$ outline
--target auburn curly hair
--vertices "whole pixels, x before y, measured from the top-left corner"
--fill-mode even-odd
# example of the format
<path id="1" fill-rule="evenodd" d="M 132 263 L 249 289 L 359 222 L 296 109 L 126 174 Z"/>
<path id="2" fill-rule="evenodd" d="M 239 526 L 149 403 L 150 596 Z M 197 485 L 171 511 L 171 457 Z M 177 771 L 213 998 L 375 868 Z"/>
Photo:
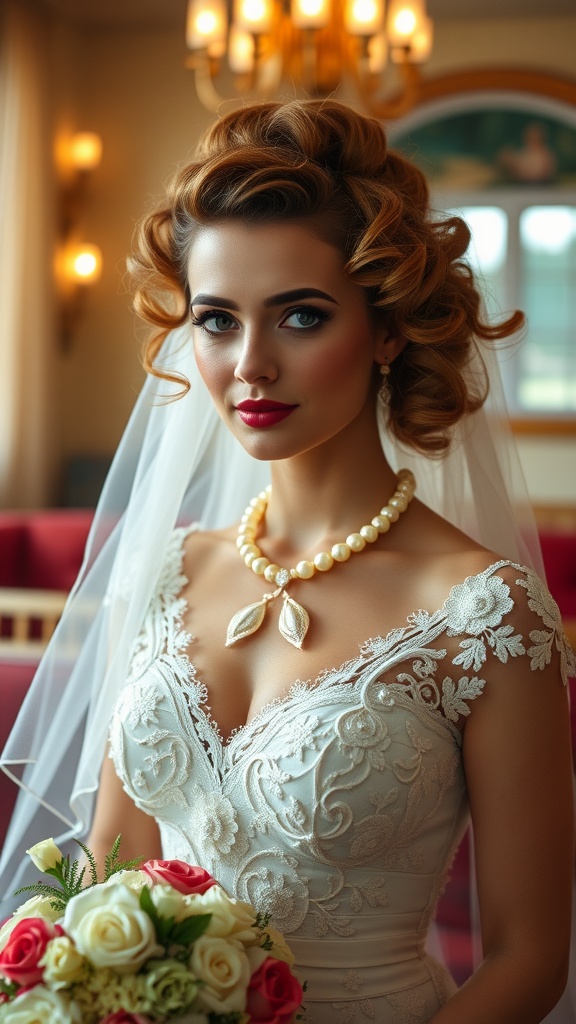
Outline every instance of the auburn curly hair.
<path id="1" fill-rule="evenodd" d="M 134 251 L 128 262 L 135 290 L 135 312 L 157 328 L 146 344 L 143 360 L 147 372 L 182 384 L 184 394 L 190 383 L 177 374 L 153 365 L 167 332 L 185 323 L 189 315 L 188 256 L 196 226 L 230 218 L 259 222 L 309 218 L 317 233 L 340 248 L 346 259 L 345 273 L 366 290 L 367 301 L 391 332 L 406 340 L 405 348 L 392 364 L 389 426 L 400 441 L 428 455 L 440 455 L 450 444 L 451 427 L 463 416 L 482 406 L 488 389 L 486 373 L 470 373 L 470 365 L 479 352 L 478 339 L 491 341 L 509 336 L 522 326 L 524 316 L 518 311 L 497 325 L 482 320 L 480 295 L 470 268 L 462 259 L 470 242 L 470 230 L 459 217 L 436 219 L 431 215 L 426 178 L 413 164 L 389 148 L 382 124 L 335 101 L 311 101 L 249 105 L 218 120 L 200 141 L 196 160 L 175 175 L 165 202 L 144 217 L 136 231 Z"/>

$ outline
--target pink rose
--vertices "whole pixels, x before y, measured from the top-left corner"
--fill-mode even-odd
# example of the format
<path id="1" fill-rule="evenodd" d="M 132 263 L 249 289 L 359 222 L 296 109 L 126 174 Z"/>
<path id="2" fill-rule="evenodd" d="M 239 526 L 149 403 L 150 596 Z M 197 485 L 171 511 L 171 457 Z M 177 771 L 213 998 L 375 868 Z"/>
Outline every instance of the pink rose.
<path id="1" fill-rule="evenodd" d="M 22 986 L 33 986 L 42 980 L 43 968 L 38 965 L 44 954 L 48 943 L 54 937 L 65 934 L 59 925 L 52 924 L 41 918 L 24 918 L 14 927 L 4 948 L 0 953 L 0 972 L 10 980 Z"/>
<path id="2" fill-rule="evenodd" d="M 251 977 L 248 990 L 246 1011 L 250 1016 L 250 1020 L 258 1024 L 288 1024 L 301 1004 L 303 995 L 302 987 L 285 962 L 268 956 Z"/>
<path id="3" fill-rule="evenodd" d="M 181 860 L 151 860 L 142 865 L 141 870 L 147 873 L 154 883 L 170 885 L 179 892 L 185 895 L 202 894 L 216 883 L 215 879 L 204 869 L 198 866 L 192 866 Z"/>
<path id="4" fill-rule="evenodd" d="M 113 1013 L 108 1015 L 100 1021 L 100 1024 L 153 1024 L 148 1017 L 138 1014 L 134 1014 L 121 1009 Z"/>

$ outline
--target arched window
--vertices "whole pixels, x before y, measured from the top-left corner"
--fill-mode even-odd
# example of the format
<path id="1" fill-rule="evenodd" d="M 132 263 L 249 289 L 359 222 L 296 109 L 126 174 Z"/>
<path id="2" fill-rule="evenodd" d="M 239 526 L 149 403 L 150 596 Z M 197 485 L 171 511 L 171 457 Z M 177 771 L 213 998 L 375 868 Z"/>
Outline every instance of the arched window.
<path id="1" fill-rule="evenodd" d="M 399 122 L 392 135 L 392 144 L 420 165 L 432 184 L 432 204 L 438 209 L 458 212 L 470 225 L 473 237 L 470 259 L 484 281 L 487 306 L 491 315 L 519 307 L 527 313 L 528 326 L 521 345 L 504 347 L 500 354 L 509 408 L 516 420 L 573 421 L 576 414 L 576 109 L 568 103 L 523 93 L 486 91 L 445 98 L 427 104 Z"/>

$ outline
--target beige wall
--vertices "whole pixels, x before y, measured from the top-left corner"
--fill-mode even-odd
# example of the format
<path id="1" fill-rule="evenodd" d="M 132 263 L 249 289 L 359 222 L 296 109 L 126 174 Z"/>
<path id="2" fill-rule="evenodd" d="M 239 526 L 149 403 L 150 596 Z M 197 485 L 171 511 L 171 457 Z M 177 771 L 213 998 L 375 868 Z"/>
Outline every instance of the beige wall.
<path id="1" fill-rule="evenodd" d="M 196 101 L 191 73 L 184 69 L 185 48 L 182 31 L 74 30 L 55 23 L 51 42 L 55 89 L 55 126 L 59 133 L 85 128 L 101 133 L 104 145 L 103 161 L 91 180 L 82 227 L 83 238 L 100 245 L 105 260 L 102 278 L 86 296 L 84 315 L 74 334 L 70 351 L 61 355 L 60 398 L 54 426 L 60 437 L 63 462 L 74 454 L 106 454 L 114 451 L 143 377 L 138 361 L 139 339 L 126 288 L 124 266 L 134 224 L 152 198 L 160 196 L 165 182 L 177 165 L 189 157 L 199 136 L 213 117 Z M 433 74 L 477 65 L 503 64 L 573 75 L 576 17 L 461 21 L 437 23 L 434 55 L 425 73 Z M 576 493 L 566 494 L 564 471 L 557 480 L 549 474 L 547 490 L 551 501 L 576 501 Z M 542 483 L 539 452 L 532 447 L 529 454 L 528 478 Z M 356 101 L 350 86 L 341 92 L 342 99 Z M 556 464 L 546 453 L 544 465 Z"/>

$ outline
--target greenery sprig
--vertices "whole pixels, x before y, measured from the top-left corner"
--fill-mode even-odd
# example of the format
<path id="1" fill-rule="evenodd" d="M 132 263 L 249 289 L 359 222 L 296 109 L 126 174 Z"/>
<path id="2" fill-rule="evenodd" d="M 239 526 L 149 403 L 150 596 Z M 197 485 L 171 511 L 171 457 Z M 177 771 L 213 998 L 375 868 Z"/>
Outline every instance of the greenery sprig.
<path id="1" fill-rule="evenodd" d="M 85 889 L 93 887 L 99 883 L 97 864 L 92 852 L 82 841 L 74 840 L 85 855 L 89 865 L 80 866 L 80 860 L 71 860 L 70 855 L 62 855 L 50 866 L 43 867 L 43 873 L 55 877 L 58 887 L 41 881 L 18 889 L 14 894 L 28 893 L 48 899 L 51 907 L 58 912 L 63 912 L 71 899 Z M 140 866 L 144 858 L 125 860 L 118 859 L 122 835 L 118 835 L 109 854 L 106 855 L 104 867 L 104 882 L 109 881 L 114 874 L 124 870 L 131 870 Z M 87 870 L 90 878 L 88 884 L 84 882 Z"/>
<path id="2" fill-rule="evenodd" d="M 174 917 L 164 918 L 159 915 L 150 894 L 150 889 L 146 886 L 141 890 L 139 900 L 141 909 L 150 917 L 154 926 L 158 940 L 166 949 L 173 946 L 190 947 L 206 930 L 212 917 L 211 913 L 193 916 L 176 923 Z"/>

